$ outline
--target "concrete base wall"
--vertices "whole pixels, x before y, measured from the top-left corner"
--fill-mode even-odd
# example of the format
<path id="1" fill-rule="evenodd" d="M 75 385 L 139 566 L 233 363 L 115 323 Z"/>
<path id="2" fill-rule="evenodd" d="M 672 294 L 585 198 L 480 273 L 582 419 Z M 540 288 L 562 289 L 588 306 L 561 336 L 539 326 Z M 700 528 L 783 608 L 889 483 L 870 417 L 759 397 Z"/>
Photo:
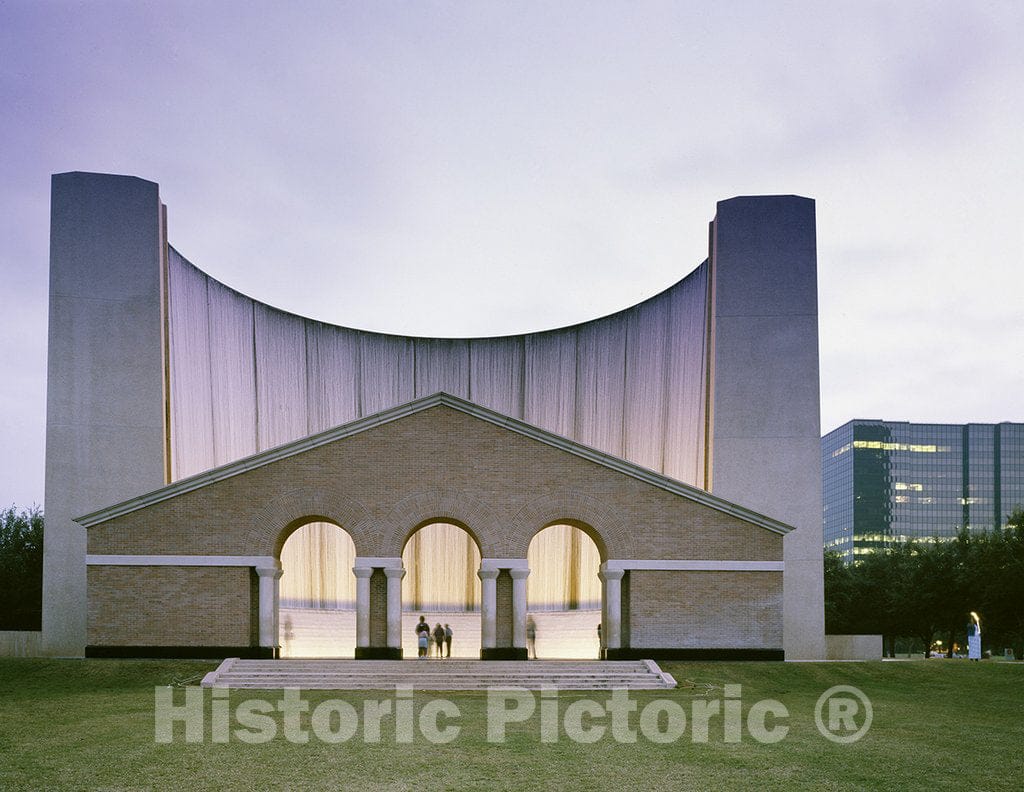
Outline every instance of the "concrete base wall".
<path id="1" fill-rule="evenodd" d="M 825 635 L 826 660 L 880 660 L 882 656 L 882 635 Z"/>
<path id="2" fill-rule="evenodd" d="M 0 631 L 0 657 L 33 657 L 41 654 L 42 638 L 42 631 Z"/>
<path id="3" fill-rule="evenodd" d="M 371 647 L 356 647 L 354 653 L 355 659 L 378 660 L 398 660 L 403 659 L 403 650 L 399 647 L 373 646 Z"/>

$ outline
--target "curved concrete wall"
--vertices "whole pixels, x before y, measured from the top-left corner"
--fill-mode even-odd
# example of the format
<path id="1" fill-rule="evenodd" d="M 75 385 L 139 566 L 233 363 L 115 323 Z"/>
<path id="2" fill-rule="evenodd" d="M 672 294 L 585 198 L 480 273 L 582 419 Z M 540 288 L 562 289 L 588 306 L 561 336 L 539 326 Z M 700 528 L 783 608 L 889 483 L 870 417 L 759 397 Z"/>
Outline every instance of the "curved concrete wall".
<path id="1" fill-rule="evenodd" d="M 179 479 L 242 457 L 442 390 L 697 486 L 704 486 L 707 278 L 706 264 L 666 291 L 634 307 L 601 319 L 557 330 L 493 338 L 447 339 L 398 336 L 334 326 L 281 311 L 241 295 L 210 277 L 169 248 L 170 399 L 172 479 Z"/>
<path id="2" fill-rule="evenodd" d="M 786 650 L 789 657 L 823 657 L 816 277 L 813 200 L 789 196 L 740 198 L 719 202 L 708 261 L 663 293 L 611 316 L 556 330 L 493 338 L 445 339 L 404 337 L 333 326 L 274 309 L 228 288 L 199 270 L 168 245 L 157 185 L 130 177 L 73 173 L 53 178 L 43 642 L 49 653 L 82 654 L 85 642 L 85 534 L 72 518 L 202 470 L 442 390 L 697 486 L 796 526 L 786 540 Z"/>

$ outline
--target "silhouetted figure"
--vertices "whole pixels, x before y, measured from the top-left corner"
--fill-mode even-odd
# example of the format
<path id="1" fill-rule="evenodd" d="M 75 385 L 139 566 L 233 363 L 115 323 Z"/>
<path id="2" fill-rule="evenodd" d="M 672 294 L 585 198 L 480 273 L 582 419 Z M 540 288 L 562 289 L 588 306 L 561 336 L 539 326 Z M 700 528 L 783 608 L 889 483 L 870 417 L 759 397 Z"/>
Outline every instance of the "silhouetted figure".
<path id="1" fill-rule="evenodd" d="M 528 648 L 528 655 L 529 659 L 537 659 L 535 642 L 536 640 L 536 623 L 532 616 L 528 616 L 526 623 L 526 636 Z"/>
<path id="2" fill-rule="evenodd" d="M 445 622 L 444 630 L 445 657 L 450 658 L 451 654 L 451 646 L 453 635 L 453 631 L 449 625 Z"/>
<path id="3" fill-rule="evenodd" d="M 598 623 L 597 628 L 597 633 L 599 644 L 599 649 L 598 658 L 602 660 L 602 627 L 601 623 Z"/>
<path id="4" fill-rule="evenodd" d="M 284 627 L 284 648 L 286 657 L 290 655 L 291 642 L 294 636 L 293 623 L 291 615 L 289 614 L 285 616 Z"/>
<path id="5" fill-rule="evenodd" d="M 424 658 L 428 655 L 429 642 L 431 630 L 426 622 L 425 617 L 421 615 L 415 628 L 415 632 L 417 637 L 418 651 L 418 657 Z"/>
<path id="6" fill-rule="evenodd" d="M 438 657 L 442 657 L 444 640 L 445 636 L 445 631 L 441 624 L 438 622 L 433 632 L 434 641 L 436 646 L 436 653 Z"/>

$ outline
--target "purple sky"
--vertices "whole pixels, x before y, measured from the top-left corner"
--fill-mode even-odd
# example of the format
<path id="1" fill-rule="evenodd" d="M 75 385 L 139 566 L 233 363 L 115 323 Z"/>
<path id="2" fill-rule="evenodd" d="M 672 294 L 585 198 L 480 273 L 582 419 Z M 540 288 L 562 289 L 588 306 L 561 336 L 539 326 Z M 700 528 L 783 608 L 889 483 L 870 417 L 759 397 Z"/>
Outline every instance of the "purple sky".
<path id="1" fill-rule="evenodd" d="M 665 3 L 476 2 L 324 3 L 45 2 L 0 2 L 0 192 L 0 275 L 4 312 L 0 351 L 0 504 L 43 502 L 49 175 L 71 169 L 131 174 L 158 182 L 168 207 L 171 242 L 191 261 L 233 287 L 279 307 L 348 326 L 427 335 L 493 335 L 554 327 L 595 317 L 635 303 L 683 277 L 706 256 L 706 225 L 718 200 L 740 194 L 798 193 L 818 200 L 823 431 L 857 416 L 941 422 L 1024 420 L 1024 231 L 1024 108 L 1023 7 L 1019 2 Z"/>

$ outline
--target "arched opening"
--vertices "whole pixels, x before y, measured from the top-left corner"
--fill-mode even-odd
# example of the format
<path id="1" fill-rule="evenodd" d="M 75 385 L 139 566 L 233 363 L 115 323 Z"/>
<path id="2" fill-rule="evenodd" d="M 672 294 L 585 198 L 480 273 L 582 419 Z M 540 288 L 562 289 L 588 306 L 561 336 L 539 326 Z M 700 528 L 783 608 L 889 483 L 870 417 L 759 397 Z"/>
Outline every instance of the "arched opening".
<path id="1" fill-rule="evenodd" d="M 601 621 L 601 582 L 598 575 L 601 562 L 601 555 L 598 546 L 588 533 L 593 529 L 582 523 L 561 522 L 544 527 L 531 540 L 527 555 L 530 574 L 527 580 L 527 642 L 530 656 L 543 659 L 566 658 L 598 658 L 600 653 L 598 626 Z"/>
<path id="2" fill-rule="evenodd" d="M 439 623 L 443 630 L 446 625 L 452 630 L 451 657 L 480 657 L 481 625 L 480 618 L 481 584 L 477 573 L 480 568 L 481 555 L 478 543 L 465 526 L 450 522 L 430 522 L 416 528 L 403 547 L 402 558 L 406 574 L 402 582 L 403 621 L 402 628 L 403 655 L 407 658 L 417 658 L 418 648 L 416 626 L 422 616 L 433 631 Z M 436 657 L 436 647 L 432 637 L 428 644 L 428 657 Z"/>
<path id="3" fill-rule="evenodd" d="M 278 634 L 282 657 L 353 657 L 355 646 L 355 611 L 356 581 L 353 570 L 356 553 L 352 538 L 345 530 L 335 524 L 323 522 L 309 522 L 299 526 L 284 541 L 280 554 L 282 572 L 279 591 Z"/>

